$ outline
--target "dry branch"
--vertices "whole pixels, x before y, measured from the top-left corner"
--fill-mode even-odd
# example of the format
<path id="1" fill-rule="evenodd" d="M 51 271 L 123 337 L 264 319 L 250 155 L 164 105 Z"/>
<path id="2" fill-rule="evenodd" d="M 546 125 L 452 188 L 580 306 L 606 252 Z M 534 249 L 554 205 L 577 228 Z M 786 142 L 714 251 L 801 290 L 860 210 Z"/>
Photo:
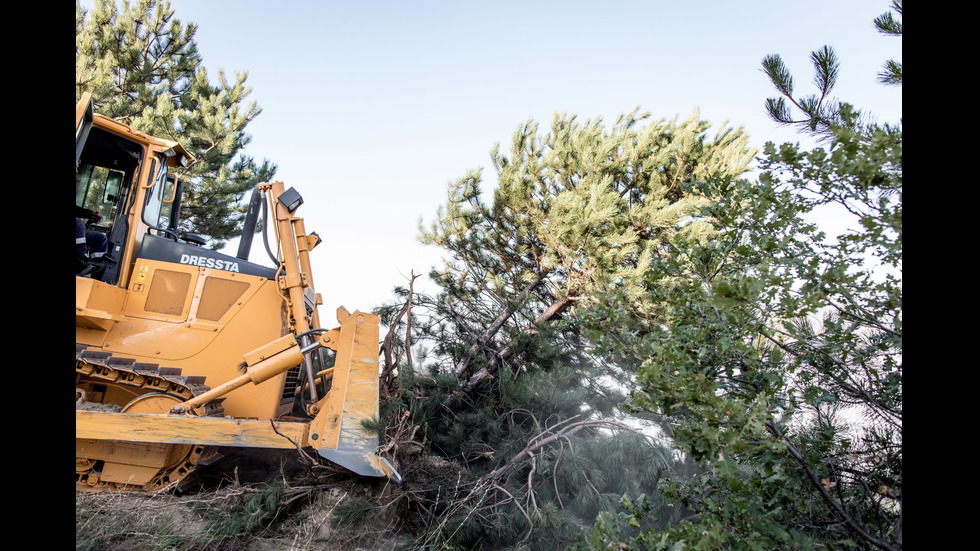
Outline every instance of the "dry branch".
<path id="1" fill-rule="evenodd" d="M 502 466 L 487 474 L 485 478 L 493 480 L 498 479 L 510 468 L 526 457 L 530 457 L 539 450 L 585 429 L 611 428 L 612 429 L 634 431 L 631 427 L 615 421 L 599 420 L 588 420 L 572 423 L 555 432 L 549 432 L 559 425 L 569 422 L 566 420 L 551 427 L 546 431 L 531 439 L 528 445 Z"/>
<path id="2" fill-rule="evenodd" d="M 407 316 L 405 342 L 405 351 L 408 363 L 412 364 L 411 351 L 411 311 L 414 293 L 414 282 L 419 276 L 412 271 L 410 276 L 408 297 L 405 304 L 393 320 L 383 341 L 382 347 L 385 363 L 381 376 L 382 387 L 388 395 L 391 391 L 390 386 L 393 380 L 393 372 L 400 361 L 400 355 L 393 357 L 394 344 L 397 327 L 402 318 Z"/>

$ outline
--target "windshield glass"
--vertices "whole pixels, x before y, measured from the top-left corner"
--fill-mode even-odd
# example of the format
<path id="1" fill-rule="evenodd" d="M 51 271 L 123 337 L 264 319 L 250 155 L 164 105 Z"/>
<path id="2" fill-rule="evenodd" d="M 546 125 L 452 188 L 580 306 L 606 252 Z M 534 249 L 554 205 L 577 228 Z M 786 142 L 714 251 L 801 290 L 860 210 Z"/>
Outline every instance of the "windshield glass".
<path id="1" fill-rule="evenodd" d="M 125 194 L 128 186 L 124 184 L 126 175 L 123 171 L 105 167 L 89 165 L 80 165 L 76 175 L 76 205 L 99 214 L 102 220 L 93 224 L 97 226 L 107 228 L 111 227 L 120 203 L 121 196 Z"/>
<path id="2" fill-rule="evenodd" d="M 167 200 L 172 200 L 172 192 L 167 195 L 166 182 L 167 168 L 165 163 L 159 158 L 154 160 L 154 165 L 156 172 L 153 181 L 153 186 L 147 193 L 146 202 L 143 211 L 143 221 L 153 228 L 167 228 L 169 224 L 169 212 L 165 212 L 164 205 Z"/>

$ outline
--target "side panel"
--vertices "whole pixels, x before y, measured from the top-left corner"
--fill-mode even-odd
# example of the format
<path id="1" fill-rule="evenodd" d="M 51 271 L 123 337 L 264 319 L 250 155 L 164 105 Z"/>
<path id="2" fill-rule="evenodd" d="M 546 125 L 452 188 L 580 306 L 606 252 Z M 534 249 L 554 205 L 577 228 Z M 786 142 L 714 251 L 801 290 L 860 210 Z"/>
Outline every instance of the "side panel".
<path id="1" fill-rule="evenodd" d="M 213 388 L 240 375 L 238 367 L 246 353 L 285 334 L 287 326 L 283 301 L 275 282 L 264 277 L 139 258 L 136 262 L 119 321 L 113 324 L 105 336 L 103 349 L 114 354 L 164 366 L 181 368 L 183 375 L 206 376 L 205 384 Z M 248 385 L 232 392 L 223 404 L 226 415 L 264 419 L 273 418 L 291 409 L 292 393 L 287 391 L 284 401 L 284 385 L 291 374 L 286 373 L 259 385 Z"/>

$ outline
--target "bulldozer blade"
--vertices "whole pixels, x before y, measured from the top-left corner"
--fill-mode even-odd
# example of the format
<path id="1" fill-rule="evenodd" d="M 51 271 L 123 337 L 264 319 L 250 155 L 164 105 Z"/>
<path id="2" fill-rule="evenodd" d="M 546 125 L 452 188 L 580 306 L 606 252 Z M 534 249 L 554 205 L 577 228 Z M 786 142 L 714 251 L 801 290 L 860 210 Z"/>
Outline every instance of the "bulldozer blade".
<path id="1" fill-rule="evenodd" d="M 373 452 L 361 453 L 349 450 L 345 451 L 325 449 L 321 448 L 318 452 L 322 457 L 359 475 L 370 477 L 386 477 L 400 486 L 402 481 L 401 476 L 387 460 Z"/>
<path id="2" fill-rule="evenodd" d="M 400 477 L 393 467 L 377 454 L 379 443 L 377 436 L 363 426 L 363 422 L 377 419 L 379 415 L 379 368 L 378 357 L 380 316 L 356 311 L 348 316 L 344 310 L 339 310 L 338 319 L 341 323 L 332 383 L 323 408 L 310 425 L 310 438 L 321 457 L 363 476 L 386 477 L 400 484 Z"/>

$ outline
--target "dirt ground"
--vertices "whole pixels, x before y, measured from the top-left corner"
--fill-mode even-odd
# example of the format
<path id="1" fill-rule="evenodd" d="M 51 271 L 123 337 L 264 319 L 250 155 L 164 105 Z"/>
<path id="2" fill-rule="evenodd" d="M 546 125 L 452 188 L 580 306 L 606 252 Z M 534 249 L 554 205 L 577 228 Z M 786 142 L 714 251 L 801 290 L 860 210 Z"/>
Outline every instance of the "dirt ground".
<path id="1" fill-rule="evenodd" d="M 158 547 L 147 545 L 148 539 L 157 537 L 132 525 L 161 527 L 189 537 L 202 532 L 216 521 L 227 517 L 230 510 L 241 516 L 247 498 L 269 487 L 268 483 L 276 478 L 289 481 L 288 489 L 281 500 L 289 502 L 277 518 L 267 518 L 245 544 L 231 540 L 201 546 L 209 551 L 257 551 L 323 549 L 351 550 L 358 549 L 411 549 L 411 539 L 399 533 L 395 504 L 399 488 L 386 480 L 365 479 L 344 473 L 329 473 L 314 480 L 308 477 L 310 473 L 295 450 L 241 450 L 197 470 L 198 484 L 180 495 L 98 494 L 76 493 L 76 549 L 85 548 L 84 540 L 97 530 L 92 524 L 96 518 L 109 519 L 114 515 L 128 519 L 118 533 L 98 534 L 100 548 L 109 551 L 141 551 Z M 336 514 L 340 505 L 351 502 L 372 504 L 365 515 L 353 525 L 337 526 Z M 313 482 L 304 486 L 304 480 Z"/>

